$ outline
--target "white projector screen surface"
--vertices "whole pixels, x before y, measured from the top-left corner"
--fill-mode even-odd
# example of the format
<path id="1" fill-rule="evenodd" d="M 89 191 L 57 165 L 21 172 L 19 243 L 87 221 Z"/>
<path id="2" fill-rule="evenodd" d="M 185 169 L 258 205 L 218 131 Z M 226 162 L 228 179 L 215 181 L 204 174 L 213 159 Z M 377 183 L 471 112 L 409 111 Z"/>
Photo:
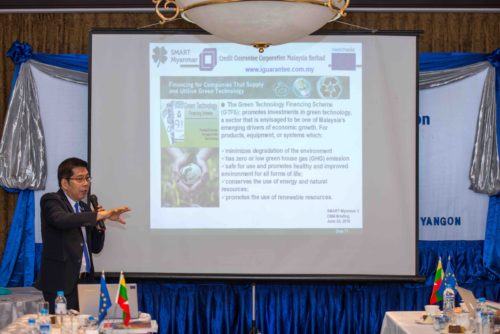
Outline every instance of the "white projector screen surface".
<path id="1" fill-rule="evenodd" d="M 416 35 L 341 35 L 311 36 L 296 43 L 270 47 L 262 55 L 251 47 L 224 42 L 208 35 L 168 34 L 94 31 L 91 35 L 90 136 L 90 156 L 93 191 L 105 207 L 129 205 L 133 211 L 126 215 L 127 226 L 108 223 L 105 249 L 95 259 L 97 270 L 143 273 L 247 275 L 416 276 L 416 211 L 417 139 Z"/>

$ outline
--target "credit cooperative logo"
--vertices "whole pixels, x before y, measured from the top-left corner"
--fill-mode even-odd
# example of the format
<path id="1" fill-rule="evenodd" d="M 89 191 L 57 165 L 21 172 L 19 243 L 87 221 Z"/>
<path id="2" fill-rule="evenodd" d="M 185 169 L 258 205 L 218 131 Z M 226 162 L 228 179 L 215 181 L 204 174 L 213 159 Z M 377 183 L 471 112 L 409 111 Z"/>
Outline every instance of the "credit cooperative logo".
<path id="1" fill-rule="evenodd" d="M 197 68 L 201 71 L 212 71 L 217 65 L 217 48 L 207 48 L 203 49 L 197 58 L 191 55 L 191 50 L 188 49 L 178 50 L 173 49 L 169 50 L 162 46 L 158 46 L 153 49 L 152 58 L 153 62 L 159 67 L 159 66 L 169 62 L 175 64 L 179 64 L 180 67 L 189 68 Z"/>
<path id="2" fill-rule="evenodd" d="M 207 48 L 203 49 L 199 56 L 199 69 L 202 71 L 212 71 L 215 67 L 217 64 L 217 49 L 215 48 Z"/>

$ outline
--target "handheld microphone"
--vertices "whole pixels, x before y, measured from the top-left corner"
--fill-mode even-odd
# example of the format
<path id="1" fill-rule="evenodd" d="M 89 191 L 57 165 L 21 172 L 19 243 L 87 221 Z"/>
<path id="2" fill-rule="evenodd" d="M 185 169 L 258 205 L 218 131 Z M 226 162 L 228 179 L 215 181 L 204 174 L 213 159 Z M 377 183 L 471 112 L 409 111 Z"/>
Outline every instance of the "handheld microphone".
<path id="1" fill-rule="evenodd" d="M 96 212 L 97 212 L 98 208 L 98 200 L 96 195 L 95 194 L 91 194 L 89 198 L 89 200 L 93 207 Z M 97 220 L 97 225 L 103 230 L 107 229 L 106 228 L 105 224 L 103 220 L 99 220 L 98 222 Z"/>

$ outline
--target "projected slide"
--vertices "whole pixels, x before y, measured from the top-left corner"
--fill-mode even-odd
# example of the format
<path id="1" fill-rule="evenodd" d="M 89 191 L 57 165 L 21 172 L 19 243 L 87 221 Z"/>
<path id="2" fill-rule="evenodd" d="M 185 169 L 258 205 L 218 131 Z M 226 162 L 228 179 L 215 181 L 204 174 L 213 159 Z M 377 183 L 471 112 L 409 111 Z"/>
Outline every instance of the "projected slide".
<path id="1" fill-rule="evenodd" d="M 149 43 L 149 51 L 150 133 L 150 227 L 157 229 L 363 229 L 363 174 L 362 43 L 296 43 L 268 49 L 263 55 L 246 46 L 223 43 Z"/>
<path id="2" fill-rule="evenodd" d="M 90 102 L 90 136 L 89 159 L 91 163 L 92 191 L 107 208 L 127 204 L 133 210 L 126 215 L 127 225 L 108 223 L 105 249 L 94 257 L 96 270 L 241 277 L 297 274 L 299 278 L 327 275 L 341 279 L 348 275 L 364 276 L 417 275 L 418 128 L 417 121 L 417 35 L 410 33 L 360 32 L 309 36 L 297 42 L 270 47 L 262 54 L 252 47 L 229 43 L 210 35 L 176 31 L 118 31 L 98 30 L 91 33 Z"/>

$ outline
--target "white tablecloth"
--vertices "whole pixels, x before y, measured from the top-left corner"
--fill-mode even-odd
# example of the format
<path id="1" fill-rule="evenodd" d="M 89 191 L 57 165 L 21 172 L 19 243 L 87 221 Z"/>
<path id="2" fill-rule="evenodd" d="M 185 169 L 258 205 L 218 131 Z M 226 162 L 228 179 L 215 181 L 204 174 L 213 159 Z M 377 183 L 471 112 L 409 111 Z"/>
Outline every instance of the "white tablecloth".
<path id="1" fill-rule="evenodd" d="M 38 303 L 44 300 L 43 297 L 42 292 L 32 287 L 20 287 L 16 288 L 9 288 L 13 293 L 9 295 L 0 295 L 0 329 L 3 328 L 25 314 L 36 314 L 38 311 Z"/>
<path id="2" fill-rule="evenodd" d="M 109 320 L 105 320 L 101 325 L 100 330 L 105 334 L 144 334 L 157 333 L 158 331 L 158 326 L 155 320 L 150 320 L 150 327 L 148 328 L 139 328 L 121 329 L 117 329 L 107 328 L 106 330 L 106 322 L 110 323 L 115 322 L 121 323 L 123 321 L 119 320 L 117 321 Z M 149 315 L 147 315 L 143 320 L 150 319 Z M 138 320 L 131 320 L 131 324 L 135 321 L 139 321 L 140 323 L 140 319 L 136 319 Z"/>
<path id="3" fill-rule="evenodd" d="M 25 332 L 28 328 L 28 319 L 31 318 L 37 319 L 37 314 L 27 314 L 18 318 L 10 324 L 4 328 L 0 329 L 0 334 L 20 334 Z M 156 320 L 151 320 L 151 328 L 142 328 L 120 329 L 102 329 L 102 332 L 106 334 L 143 334 L 158 333 L 158 326 Z M 51 334 L 61 334 L 61 330 L 54 325 L 51 330 Z M 74 334 L 85 333 L 85 329 L 81 328 L 77 329 L 75 328 Z M 150 315 L 142 313 L 141 316 L 145 319 L 150 319 Z M 112 322 L 112 320 L 105 320 L 102 325 L 106 322 Z"/>
<path id="4" fill-rule="evenodd" d="M 431 324 L 419 324 L 415 321 L 422 317 L 425 312 L 423 311 L 410 311 L 406 312 L 386 312 L 383 322 L 380 334 L 437 334 L 438 332 L 434 330 L 433 325 Z"/>

